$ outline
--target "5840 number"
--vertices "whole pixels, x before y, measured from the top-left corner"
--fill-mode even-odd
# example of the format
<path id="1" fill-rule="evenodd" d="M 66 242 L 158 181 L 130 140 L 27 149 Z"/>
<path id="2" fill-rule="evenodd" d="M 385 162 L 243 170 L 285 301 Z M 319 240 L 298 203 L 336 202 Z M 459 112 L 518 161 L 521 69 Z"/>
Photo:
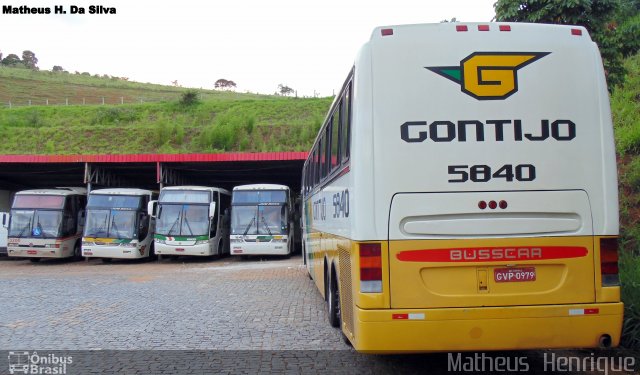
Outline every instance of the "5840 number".
<path id="1" fill-rule="evenodd" d="M 502 178 L 509 182 L 516 181 L 524 182 L 536 180 L 536 171 L 535 166 L 528 164 L 524 164 L 514 165 L 508 164 L 501 167 L 494 172 L 488 165 L 454 165 L 448 166 L 448 172 L 451 177 L 455 177 L 448 180 L 448 182 L 459 183 L 470 181 L 477 182 L 487 182 L 493 179 Z"/>

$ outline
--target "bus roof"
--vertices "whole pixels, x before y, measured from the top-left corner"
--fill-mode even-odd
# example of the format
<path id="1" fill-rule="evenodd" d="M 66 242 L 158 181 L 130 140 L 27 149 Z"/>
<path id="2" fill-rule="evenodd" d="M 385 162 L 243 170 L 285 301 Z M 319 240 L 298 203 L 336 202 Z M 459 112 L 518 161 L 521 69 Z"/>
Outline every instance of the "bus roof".
<path id="1" fill-rule="evenodd" d="M 197 186 L 185 185 L 187 186 L 175 186 L 165 187 L 161 189 L 164 190 L 183 190 L 204 191 L 216 191 L 225 194 L 229 194 L 231 193 L 227 190 L 222 188 L 213 187 Z"/>
<path id="2" fill-rule="evenodd" d="M 291 189 L 289 187 L 285 185 L 273 184 L 250 184 L 246 185 L 235 186 L 232 191 L 247 190 L 287 190 Z"/>
<path id="3" fill-rule="evenodd" d="M 153 192 L 149 190 L 133 188 L 106 188 L 104 189 L 100 189 L 92 190 L 89 194 L 104 195 L 151 195 Z"/>
<path id="4" fill-rule="evenodd" d="M 71 195 L 86 195 L 86 188 L 78 187 L 63 187 L 65 188 L 43 189 L 39 189 L 25 190 L 17 192 L 16 195 L 60 195 L 64 196 Z"/>

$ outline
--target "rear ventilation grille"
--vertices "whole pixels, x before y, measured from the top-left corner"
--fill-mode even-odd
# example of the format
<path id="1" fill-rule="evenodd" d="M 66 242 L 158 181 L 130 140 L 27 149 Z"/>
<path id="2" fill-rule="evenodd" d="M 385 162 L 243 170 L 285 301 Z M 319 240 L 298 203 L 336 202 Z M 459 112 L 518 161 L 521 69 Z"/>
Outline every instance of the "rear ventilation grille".
<path id="1" fill-rule="evenodd" d="M 349 251 L 338 245 L 339 262 L 341 297 L 341 310 L 342 320 L 346 326 L 346 331 L 353 337 L 353 300 L 352 283 L 351 260 Z"/>

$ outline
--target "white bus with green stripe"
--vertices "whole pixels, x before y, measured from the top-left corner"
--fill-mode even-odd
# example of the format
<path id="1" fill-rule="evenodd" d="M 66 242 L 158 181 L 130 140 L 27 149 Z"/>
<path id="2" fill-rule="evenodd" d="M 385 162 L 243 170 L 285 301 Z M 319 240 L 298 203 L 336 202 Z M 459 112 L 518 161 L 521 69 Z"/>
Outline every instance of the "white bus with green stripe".
<path id="1" fill-rule="evenodd" d="M 190 186 L 163 187 L 156 207 L 155 202 L 151 202 L 148 209 L 150 214 L 156 218 L 155 249 L 157 256 L 176 256 L 180 255 L 201 256 L 221 255 L 229 252 L 228 242 L 229 228 L 229 210 L 231 195 L 227 190 L 214 187 Z"/>
<path id="2" fill-rule="evenodd" d="M 124 188 L 111 188 L 94 190 L 90 192 L 87 207 L 87 212 L 82 245 L 82 255 L 89 258 L 93 257 L 100 258 L 105 262 L 109 262 L 112 258 L 133 259 L 142 258 L 153 256 L 153 236 L 155 224 L 153 219 L 146 211 L 148 203 L 153 199 L 154 193 L 148 190 Z"/>
<path id="3" fill-rule="evenodd" d="M 250 255 L 290 255 L 293 250 L 293 236 L 294 230 L 291 219 L 293 210 L 289 186 L 274 184 L 253 184 L 234 187 L 232 201 L 231 233 L 230 238 L 232 255 L 238 255 L 246 257 Z"/>

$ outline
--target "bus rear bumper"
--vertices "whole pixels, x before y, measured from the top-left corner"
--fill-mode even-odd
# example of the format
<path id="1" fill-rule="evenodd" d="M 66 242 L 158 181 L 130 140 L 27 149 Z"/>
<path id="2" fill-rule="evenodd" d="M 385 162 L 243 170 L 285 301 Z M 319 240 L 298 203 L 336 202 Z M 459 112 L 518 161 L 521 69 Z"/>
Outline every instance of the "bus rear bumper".
<path id="1" fill-rule="evenodd" d="M 89 258 L 103 258 L 126 259 L 137 259 L 148 256 L 148 254 L 144 255 L 140 254 L 139 246 L 133 247 L 105 246 L 92 245 L 94 246 L 83 247 L 83 256 Z"/>
<path id="2" fill-rule="evenodd" d="M 601 338 L 609 337 L 611 346 L 615 348 L 619 343 L 623 319 L 623 303 L 589 304 L 501 307 L 435 309 L 365 310 L 354 307 L 354 330 L 358 339 L 352 341 L 356 350 L 371 353 L 400 353 L 446 351 L 470 351 L 515 350 L 553 348 L 592 348 L 599 347 Z"/>
<path id="3" fill-rule="evenodd" d="M 17 248 L 19 249 L 8 248 L 8 257 L 34 258 L 65 258 L 73 256 L 73 252 L 70 254 L 66 254 L 59 248 Z"/>
<path id="4" fill-rule="evenodd" d="M 288 242 L 268 243 L 256 243 L 258 244 L 244 242 L 246 243 L 231 243 L 231 255 L 247 255 L 245 256 L 254 255 L 288 255 Z"/>
<path id="5" fill-rule="evenodd" d="M 161 255 L 176 255 L 199 256 L 209 256 L 214 254 L 212 251 L 209 243 L 194 245 L 179 245 L 181 246 L 162 244 L 155 241 L 155 250 L 156 254 Z"/>

